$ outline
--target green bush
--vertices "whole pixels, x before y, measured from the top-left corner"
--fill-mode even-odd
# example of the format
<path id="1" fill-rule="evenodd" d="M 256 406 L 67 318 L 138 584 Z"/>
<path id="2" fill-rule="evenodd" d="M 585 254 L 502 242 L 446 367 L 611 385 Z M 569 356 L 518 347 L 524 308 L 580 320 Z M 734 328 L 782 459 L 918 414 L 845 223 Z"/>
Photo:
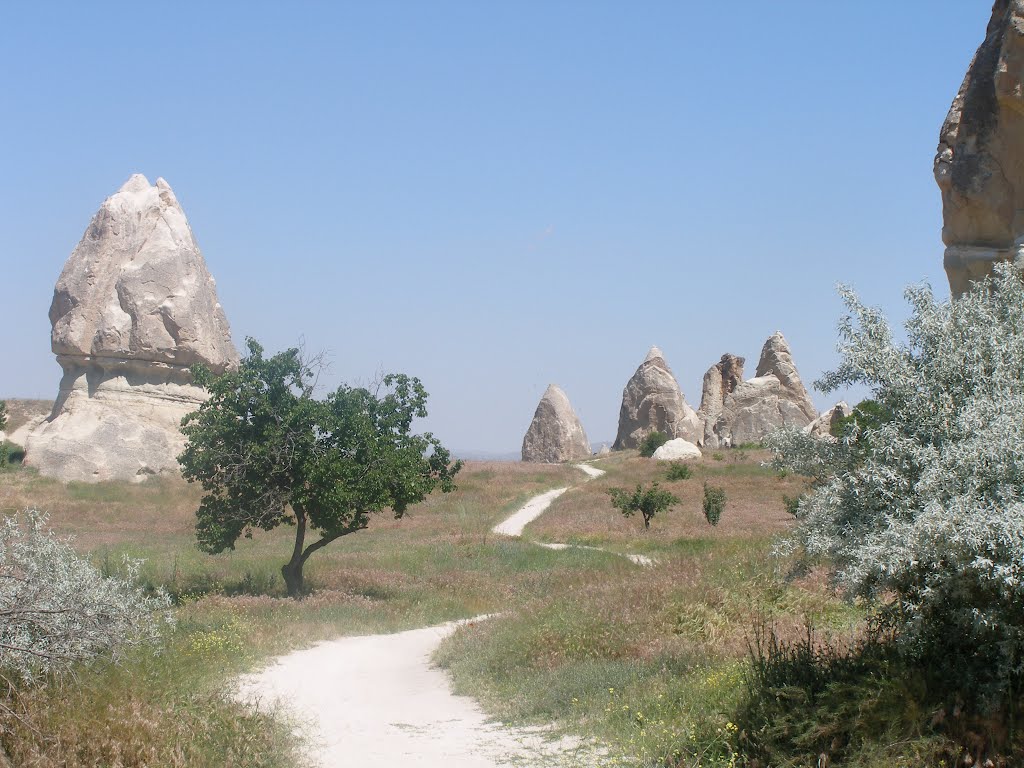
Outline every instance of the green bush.
<path id="1" fill-rule="evenodd" d="M 800 497 L 798 496 L 793 497 L 783 494 L 783 500 L 784 506 L 787 512 L 794 517 L 798 516 Z"/>
<path id="2" fill-rule="evenodd" d="M 640 455 L 647 458 L 652 457 L 656 450 L 670 440 L 668 435 L 659 431 L 655 431 L 648 434 L 643 440 L 640 445 L 639 450 Z"/>
<path id="3" fill-rule="evenodd" d="M 690 479 L 692 476 L 692 471 L 690 467 L 684 463 L 680 462 L 673 462 L 669 467 L 666 476 L 669 481 L 680 481 Z"/>
<path id="4" fill-rule="evenodd" d="M 703 511 L 708 522 L 713 526 L 717 525 L 725 508 L 726 500 L 726 494 L 723 488 L 715 486 L 709 486 L 705 481 L 704 486 Z"/>

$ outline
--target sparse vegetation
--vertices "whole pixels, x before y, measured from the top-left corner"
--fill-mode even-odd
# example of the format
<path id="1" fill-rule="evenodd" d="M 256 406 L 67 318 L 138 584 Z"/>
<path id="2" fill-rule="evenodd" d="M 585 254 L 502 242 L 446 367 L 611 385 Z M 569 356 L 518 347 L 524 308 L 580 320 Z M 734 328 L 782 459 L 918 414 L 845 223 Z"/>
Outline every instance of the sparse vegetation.
<path id="1" fill-rule="evenodd" d="M 669 436 L 659 431 L 653 431 L 644 438 L 639 447 L 639 455 L 646 458 L 651 458 L 657 450 L 669 440 Z"/>

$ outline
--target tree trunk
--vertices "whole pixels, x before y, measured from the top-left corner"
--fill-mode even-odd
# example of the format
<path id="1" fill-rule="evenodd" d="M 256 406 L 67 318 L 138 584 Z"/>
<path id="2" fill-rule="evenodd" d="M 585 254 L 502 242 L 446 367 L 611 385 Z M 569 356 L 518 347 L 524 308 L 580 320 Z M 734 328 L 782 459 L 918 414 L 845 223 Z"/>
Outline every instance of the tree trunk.
<path id="1" fill-rule="evenodd" d="M 296 518 L 296 536 L 292 556 L 289 562 L 283 565 L 281 570 L 286 586 L 288 597 L 299 598 L 303 595 L 303 567 L 305 560 L 303 552 L 306 529 L 306 515 L 304 509 L 293 507 Z"/>
<path id="2" fill-rule="evenodd" d="M 303 597 L 304 585 L 303 572 L 304 558 L 299 557 L 297 560 L 294 558 L 282 566 L 281 571 L 286 585 L 288 597 L 299 598 Z"/>

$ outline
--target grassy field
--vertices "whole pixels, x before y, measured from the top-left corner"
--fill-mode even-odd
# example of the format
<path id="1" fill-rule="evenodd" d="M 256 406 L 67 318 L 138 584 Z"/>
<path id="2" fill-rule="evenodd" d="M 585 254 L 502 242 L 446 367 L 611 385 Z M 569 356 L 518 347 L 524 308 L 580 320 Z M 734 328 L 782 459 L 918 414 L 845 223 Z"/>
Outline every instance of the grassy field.
<path id="1" fill-rule="evenodd" d="M 139 652 L 120 666 L 84 671 L 75 682 L 21 693 L 22 722 L 9 720 L 4 745 L 18 766 L 301 765 L 288 728 L 275 713 L 247 711 L 227 695 L 232 677 L 277 653 L 333 636 L 411 628 L 489 612 L 501 616 L 459 631 L 441 647 L 438 661 L 452 673 L 458 690 L 476 696 L 495 717 L 526 723 L 551 723 L 602 743 L 611 765 L 734 765 L 737 727 L 729 720 L 743 692 L 749 639 L 755 626 L 773 625 L 783 637 L 799 638 L 807 622 L 839 638 L 857 633 L 864 611 L 835 599 L 817 574 L 789 583 L 769 555 L 772 539 L 790 523 L 782 497 L 799 494 L 803 482 L 762 468 L 763 452 L 734 450 L 696 462 L 690 479 L 668 482 L 665 465 L 622 452 L 599 461 L 607 475 L 589 482 L 574 467 L 470 462 L 459 476 L 459 491 L 432 497 L 399 521 L 380 515 L 367 530 L 340 540 L 310 560 L 306 573 L 315 593 L 301 603 L 286 599 L 278 570 L 288 551 L 290 530 L 258 535 L 222 556 L 199 553 L 191 531 L 199 492 L 180 481 L 62 485 L 19 467 L 0 472 L 0 508 L 5 514 L 32 507 L 48 512 L 50 524 L 109 573 L 119 570 L 123 555 L 145 558 L 144 579 L 174 595 L 179 619 L 163 653 Z M 607 488 L 657 480 L 680 497 L 682 504 L 654 520 L 648 532 L 638 518 L 625 519 L 610 507 Z M 533 495 L 565 484 L 575 486 L 527 529 L 523 541 L 495 537 L 489 529 Z M 728 501 L 719 526 L 709 526 L 701 511 L 703 481 L 725 488 Z M 576 543 L 603 548 L 554 551 L 531 544 L 531 540 Z M 640 567 L 618 553 L 643 553 L 655 559 L 652 567 Z"/>

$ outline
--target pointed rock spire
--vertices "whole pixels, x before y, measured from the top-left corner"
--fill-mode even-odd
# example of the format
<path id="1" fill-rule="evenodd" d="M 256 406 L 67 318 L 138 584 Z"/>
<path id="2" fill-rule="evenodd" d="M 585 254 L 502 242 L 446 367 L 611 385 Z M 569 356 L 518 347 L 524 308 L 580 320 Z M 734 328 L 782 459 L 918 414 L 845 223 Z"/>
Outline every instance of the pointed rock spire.
<path id="1" fill-rule="evenodd" d="M 142 479 L 153 474 L 178 474 L 177 456 L 185 445 L 179 422 L 206 398 L 204 390 L 193 385 L 189 367 L 200 362 L 218 374 L 239 362 L 215 286 L 183 212 L 168 183 L 160 178 L 154 186 L 137 173 L 101 205 L 57 281 L 49 314 L 52 326 L 51 345 L 64 372 L 53 414 L 27 436 L 25 461 L 43 474 L 66 480 Z"/>
<path id="2" fill-rule="evenodd" d="M 638 447 L 645 437 L 652 432 L 657 431 L 667 434 L 670 439 L 680 437 L 692 442 L 697 442 L 701 435 L 700 419 L 686 401 L 659 347 L 653 346 L 624 389 L 619 419 L 618 434 L 612 449 L 617 450 Z"/>
<path id="3" fill-rule="evenodd" d="M 554 384 L 549 384 L 537 407 L 532 421 L 524 437 L 522 449 L 523 462 L 556 463 L 590 458 L 591 447 L 584 430 L 567 396 L 561 388 Z"/>

